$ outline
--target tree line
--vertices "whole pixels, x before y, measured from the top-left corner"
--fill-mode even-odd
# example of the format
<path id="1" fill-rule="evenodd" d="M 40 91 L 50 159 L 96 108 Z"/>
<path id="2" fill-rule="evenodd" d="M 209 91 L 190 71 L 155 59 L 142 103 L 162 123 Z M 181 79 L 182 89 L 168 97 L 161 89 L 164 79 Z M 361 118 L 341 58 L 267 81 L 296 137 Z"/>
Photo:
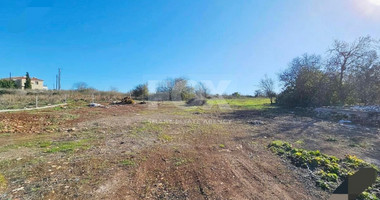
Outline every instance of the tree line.
<path id="1" fill-rule="evenodd" d="M 350 43 L 348 42 L 337 40 L 328 48 L 324 56 L 306 53 L 293 59 L 285 70 L 280 73 L 278 77 L 282 87 L 280 93 L 276 94 L 274 80 L 266 76 L 260 80 L 259 85 L 260 89 L 255 91 L 253 96 L 257 97 L 264 96 L 270 98 L 271 103 L 276 103 L 281 106 L 296 107 L 339 105 L 366 104 L 380 104 L 380 60 L 379 55 L 380 45 L 380 41 L 367 36 L 361 37 Z M 135 98 L 144 100 L 186 101 L 193 98 L 204 99 L 211 97 L 210 91 L 201 81 L 194 86 L 190 84 L 188 79 L 181 77 L 176 78 L 169 78 L 160 82 L 153 93 L 149 93 L 148 84 L 146 83 L 138 85 L 128 93 Z M 89 87 L 84 83 L 79 83 L 74 87 L 80 90 Z M 237 91 L 228 97 L 237 98 L 241 96 Z"/>
<path id="2" fill-rule="evenodd" d="M 319 106 L 336 105 L 359 104 L 380 104 L 380 60 L 378 56 L 379 46 L 379 41 L 368 36 L 366 37 L 361 37 L 350 43 L 343 41 L 336 40 L 328 50 L 324 58 L 320 55 L 304 53 L 304 55 L 294 58 L 289 64 L 288 68 L 279 75 L 279 79 L 282 84 L 282 91 L 277 97 L 277 104 L 285 106 Z"/>
<path id="3" fill-rule="evenodd" d="M 151 100 L 174 101 L 187 101 L 193 98 L 205 99 L 210 97 L 210 91 L 203 82 L 199 82 L 194 86 L 192 86 L 187 78 L 179 77 L 177 78 L 168 78 L 162 81 L 157 85 L 155 93 L 149 93 L 148 83 L 138 85 L 133 89 L 130 92 L 131 95 L 136 98 L 141 99 L 147 100 L 147 99 Z"/>

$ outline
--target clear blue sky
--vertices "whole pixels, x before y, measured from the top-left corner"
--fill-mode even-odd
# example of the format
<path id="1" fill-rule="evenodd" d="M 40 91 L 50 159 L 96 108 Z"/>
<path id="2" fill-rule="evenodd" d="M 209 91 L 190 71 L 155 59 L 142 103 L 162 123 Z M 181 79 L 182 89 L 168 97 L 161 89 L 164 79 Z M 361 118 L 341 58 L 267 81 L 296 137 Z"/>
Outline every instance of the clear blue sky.
<path id="1" fill-rule="evenodd" d="M 230 93 L 236 91 L 246 94 L 252 94 L 257 87 L 257 83 L 265 74 L 277 80 L 277 74 L 286 67 L 291 59 L 306 52 L 323 54 L 334 39 L 338 39 L 350 41 L 360 36 L 370 35 L 376 38 L 380 38 L 380 0 L 263 0 L 259 1 L 239 0 L 80 0 L 0 0 L 0 77 L 7 77 L 11 71 L 13 75 L 22 76 L 27 71 L 33 76 L 43 79 L 48 87 L 52 88 L 55 81 L 55 75 L 58 67 L 62 67 L 62 87 L 70 90 L 75 82 L 82 81 L 97 89 L 106 90 L 113 86 L 124 92 L 138 84 L 152 80 L 160 80 L 168 77 L 183 76 L 193 80 L 211 80 L 216 85 L 222 80 L 232 81 L 225 92 Z"/>

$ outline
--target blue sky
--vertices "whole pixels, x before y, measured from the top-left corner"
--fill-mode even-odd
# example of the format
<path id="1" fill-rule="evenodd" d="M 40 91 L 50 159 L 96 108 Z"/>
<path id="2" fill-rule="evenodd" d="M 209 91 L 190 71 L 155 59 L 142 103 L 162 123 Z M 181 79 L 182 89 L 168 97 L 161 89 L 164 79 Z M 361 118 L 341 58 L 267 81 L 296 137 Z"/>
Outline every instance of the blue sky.
<path id="1" fill-rule="evenodd" d="M 106 0 L 64 0 L 0 0 L 0 77 L 8 77 L 10 72 L 18 77 L 28 72 L 33 76 L 43 79 L 48 87 L 52 89 L 58 67 L 62 68 L 62 89 L 71 89 L 74 83 L 82 81 L 93 87 L 103 90 L 115 87 L 124 93 L 140 83 L 174 77 L 183 76 L 195 81 L 211 80 L 215 87 L 222 81 L 230 81 L 224 93 L 240 92 L 244 94 L 253 94 L 258 82 L 265 74 L 277 80 L 277 74 L 287 66 L 291 59 L 306 52 L 324 54 L 334 39 L 351 41 L 360 36 L 370 35 L 376 38 L 380 38 L 380 0 L 263 0 L 259 1 L 237 0 Z"/>

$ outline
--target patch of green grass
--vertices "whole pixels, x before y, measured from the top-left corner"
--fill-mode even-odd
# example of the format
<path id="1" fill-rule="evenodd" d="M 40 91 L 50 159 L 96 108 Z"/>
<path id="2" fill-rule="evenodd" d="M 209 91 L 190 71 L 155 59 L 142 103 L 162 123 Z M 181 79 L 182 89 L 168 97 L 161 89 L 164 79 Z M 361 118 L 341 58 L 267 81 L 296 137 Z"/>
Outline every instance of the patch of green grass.
<path id="1" fill-rule="evenodd" d="M 52 142 L 50 141 L 42 141 L 38 143 L 39 147 L 44 148 L 48 147 L 52 145 Z"/>
<path id="2" fill-rule="evenodd" d="M 317 150 L 315 151 L 311 151 L 303 149 L 295 148 L 289 143 L 283 141 L 277 140 L 270 143 L 268 147 L 271 151 L 285 158 L 289 159 L 295 166 L 300 167 L 311 169 L 317 177 L 317 185 L 325 190 L 331 190 L 332 188 L 336 188 L 339 180 L 344 180 L 347 176 L 352 174 L 360 168 L 365 167 L 371 167 L 375 169 L 380 173 L 378 167 L 372 164 L 366 162 L 352 155 L 346 155 L 344 159 L 339 159 L 334 156 L 324 154 Z M 380 184 L 376 187 L 380 188 Z M 367 192 L 371 191 L 369 188 Z"/>
<path id="3" fill-rule="evenodd" d="M 186 111 L 187 113 L 191 112 L 189 113 L 195 113 L 200 114 L 207 113 L 207 110 L 202 108 L 201 106 L 195 106 L 191 107 L 188 107 L 183 110 Z"/>
<path id="4" fill-rule="evenodd" d="M 175 166 L 179 166 L 184 165 L 191 161 L 191 160 L 184 158 L 180 158 L 177 157 L 173 158 L 173 161 Z"/>
<path id="5" fill-rule="evenodd" d="M 49 145 L 47 144 L 42 144 L 44 145 L 48 145 L 46 150 L 43 152 L 47 153 L 66 152 L 73 152 L 74 150 L 85 149 L 89 148 L 89 140 L 80 140 L 76 141 L 72 141 L 58 142 L 54 142 Z"/>
<path id="6" fill-rule="evenodd" d="M 6 189 L 7 187 L 7 181 L 4 176 L 0 173 L 0 191 L 2 191 Z"/>
<path id="7" fill-rule="evenodd" d="M 207 101 L 208 104 L 212 106 L 214 105 L 225 106 L 229 106 L 232 108 L 254 109 L 259 110 L 269 108 L 275 108 L 275 106 L 271 105 L 270 104 L 270 99 L 268 98 L 238 98 L 234 99 L 211 99 Z"/>
<path id="8" fill-rule="evenodd" d="M 121 161 L 121 164 L 125 166 L 134 166 L 135 164 L 136 163 L 132 160 L 128 159 Z"/>
<path id="9" fill-rule="evenodd" d="M 35 140 L 23 142 L 15 143 L 16 144 L 11 144 L 0 147 L 0 152 L 5 152 L 11 149 L 22 148 L 20 147 L 33 148 L 44 148 L 40 146 L 42 145 L 43 146 L 51 142 L 48 141 L 35 139 Z"/>
<path id="10" fill-rule="evenodd" d="M 67 113 L 63 114 L 60 118 L 62 120 L 72 120 L 80 118 L 79 117 L 79 115 L 74 115 L 72 114 Z"/>
<path id="11" fill-rule="evenodd" d="M 0 133 L 0 137 L 8 137 L 12 135 L 9 133 L 2 133 L 1 135 Z"/>
<path id="12" fill-rule="evenodd" d="M 147 134 L 158 134 L 158 135 L 162 133 L 164 128 L 168 126 L 170 124 L 166 123 L 154 123 L 147 121 L 143 122 L 142 121 L 140 125 L 133 128 L 131 132 L 133 135 L 137 136 Z"/>
<path id="13" fill-rule="evenodd" d="M 359 195 L 358 199 L 365 200 L 379 200 L 379 198 L 374 194 L 372 194 L 368 192 L 363 192 L 363 193 Z"/>
<path id="14" fill-rule="evenodd" d="M 295 143 L 295 144 L 302 145 L 304 144 L 304 141 L 302 140 L 297 140 Z"/>
<path id="15" fill-rule="evenodd" d="M 169 142 L 173 140 L 173 137 L 169 135 L 165 134 L 161 133 L 163 134 L 159 134 L 158 136 L 159 140 L 165 142 Z"/>
<path id="16" fill-rule="evenodd" d="M 4 125 L 1 121 L 0 124 L 0 132 L 4 129 Z"/>

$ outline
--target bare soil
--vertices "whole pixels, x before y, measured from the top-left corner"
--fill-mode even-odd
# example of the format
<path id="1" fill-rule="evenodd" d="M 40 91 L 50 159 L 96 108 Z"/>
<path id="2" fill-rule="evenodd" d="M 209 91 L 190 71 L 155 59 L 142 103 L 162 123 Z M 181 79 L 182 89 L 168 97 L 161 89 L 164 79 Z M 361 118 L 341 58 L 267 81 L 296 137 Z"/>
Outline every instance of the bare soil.
<path id="1" fill-rule="evenodd" d="M 106 108 L 73 107 L 32 112 L 8 113 L 0 113 L 1 130 L 0 135 L 0 175 L 4 176 L 6 187 L 0 190 L 0 199 L 261 199 L 327 199 L 329 194 L 317 187 L 305 171 L 296 168 L 269 151 L 266 146 L 275 139 L 281 139 L 306 149 L 318 149 L 325 153 L 341 157 L 347 154 L 352 154 L 372 163 L 380 165 L 380 138 L 379 129 L 373 127 L 355 126 L 344 126 L 332 121 L 327 121 L 284 110 L 231 110 L 227 111 L 211 110 L 201 112 L 168 103 L 149 103 L 145 104 L 110 106 Z"/>

